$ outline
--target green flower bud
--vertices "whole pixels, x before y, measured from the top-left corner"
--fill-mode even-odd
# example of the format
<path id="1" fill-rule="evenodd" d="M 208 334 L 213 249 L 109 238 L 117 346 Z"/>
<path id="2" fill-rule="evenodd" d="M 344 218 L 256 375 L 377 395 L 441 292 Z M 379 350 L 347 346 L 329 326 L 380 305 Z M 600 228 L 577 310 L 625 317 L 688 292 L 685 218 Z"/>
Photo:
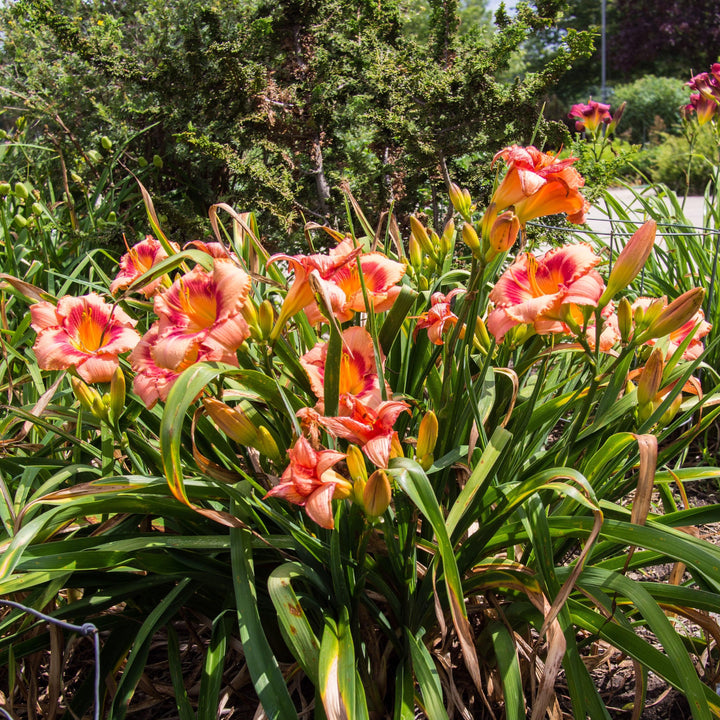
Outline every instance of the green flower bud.
<path id="1" fill-rule="evenodd" d="M 109 151 L 112 149 L 112 141 L 106 136 L 102 136 L 101 140 L 101 144 L 104 150 Z"/>
<path id="2" fill-rule="evenodd" d="M 154 166 L 158 169 L 162 169 L 163 165 L 163 161 L 161 157 L 159 155 L 155 154 L 152 161 Z"/>
<path id="3" fill-rule="evenodd" d="M 140 168 L 144 168 L 148 166 L 148 162 L 144 157 L 140 156 L 137 161 Z"/>
<path id="4" fill-rule="evenodd" d="M 15 185 L 14 192 L 15 196 L 20 199 L 27 199 L 29 195 L 28 189 L 25 183 L 17 182 Z"/>

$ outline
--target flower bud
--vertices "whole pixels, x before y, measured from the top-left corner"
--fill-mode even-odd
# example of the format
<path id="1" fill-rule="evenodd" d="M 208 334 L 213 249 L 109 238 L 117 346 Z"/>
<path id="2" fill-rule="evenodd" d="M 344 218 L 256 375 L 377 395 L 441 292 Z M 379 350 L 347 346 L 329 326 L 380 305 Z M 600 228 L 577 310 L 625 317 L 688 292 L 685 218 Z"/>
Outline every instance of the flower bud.
<path id="1" fill-rule="evenodd" d="M 156 154 L 153 157 L 152 162 L 156 169 L 163 169 L 163 161 L 162 157 Z"/>
<path id="2" fill-rule="evenodd" d="M 241 309 L 241 313 L 250 330 L 251 337 L 256 341 L 260 340 L 262 336 L 259 324 L 258 312 L 255 303 L 252 298 L 248 298 Z"/>
<path id="3" fill-rule="evenodd" d="M 462 235 L 463 241 L 470 249 L 474 256 L 479 257 L 481 250 L 481 245 L 480 240 L 473 226 L 467 222 L 465 222 L 462 229 Z"/>
<path id="4" fill-rule="evenodd" d="M 424 416 L 419 427 L 417 445 L 416 449 L 417 457 L 421 458 L 428 454 L 433 452 L 438 438 L 438 421 L 434 412 L 428 411 Z"/>
<path id="5" fill-rule="evenodd" d="M 615 112 L 613 116 L 611 121 L 607 127 L 607 135 L 613 134 L 622 117 L 627 103 L 624 101 Z"/>
<path id="6" fill-rule="evenodd" d="M 489 350 L 492 342 L 488 332 L 487 327 L 483 319 L 478 316 L 475 321 L 474 336 L 475 345 L 486 354 Z"/>
<path id="7" fill-rule="evenodd" d="M 123 411 L 125 405 L 126 391 L 126 383 L 124 373 L 118 365 L 111 379 L 110 388 L 110 411 L 111 417 L 115 422 L 119 419 Z"/>
<path id="8" fill-rule="evenodd" d="M 36 216 L 40 216 L 43 212 L 43 207 L 41 203 L 37 202 L 36 202 L 32 204 L 31 209 L 32 213 Z"/>
<path id="9" fill-rule="evenodd" d="M 144 157 L 140 156 L 137 161 L 140 168 L 144 168 L 148 166 L 148 162 Z"/>
<path id="10" fill-rule="evenodd" d="M 419 243 L 413 234 L 410 236 L 409 243 L 409 256 L 411 265 L 415 271 L 421 272 L 423 264 L 422 251 Z"/>
<path id="11" fill-rule="evenodd" d="M 660 314 L 647 330 L 648 338 L 655 338 L 663 337 L 679 329 L 697 313 L 703 302 L 705 292 L 703 288 L 693 288 L 672 301 Z"/>
<path id="12" fill-rule="evenodd" d="M 28 219 L 22 215 L 18 213 L 13 218 L 12 223 L 16 229 L 21 230 L 26 227 L 28 223 Z"/>
<path id="13" fill-rule="evenodd" d="M 654 299 L 647 307 L 638 306 L 635 310 L 634 317 L 634 323 L 637 335 L 639 331 L 647 329 L 650 325 L 656 321 L 664 309 L 666 304 L 666 297 Z"/>
<path id="14" fill-rule="evenodd" d="M 682 393 L 678 393 L 672 400 L 670 405 L 658 422 L 659 427 L 664 427 L 671 423 L 678 412 L 682 404 L 683 399 L 682 397 Z"/>
<path id="15" fill-rule="evenodd" d="M 25 183 L 21 182 L 17 182 L 15 185 L 14 192 L 15 196 L 20 199 L 27 199 L 29 195 L 28 189 Z"/>
<path id="16" fill-rule="evenodd" d="M 369 478 L 363 492 L 363 505 L 366 513 L 369 517 L 374 518 L 381 516 L 387 509 L 391 500 L 392 494 L 390 482 L 387 473 L 383 470 L 379 469 L 372 473 Z"/>
<path id="17" fill-rule="evenodd" d="M 606 288 L 598 303 L 599 307 L 604 307 L 618 291 L 627 287 L 642 269 L 652 249 L 656 233 L 656 221 L 650 220 L 640 227 L 633 235 L 620 253 L 610 274 Z"/>
<path id="18" fill-rule="evenodd" d="M 434 248 L 429 236 L 425 228 L 414 216 L 410 216 L 411 234 L 416 239 L 424 253 L 431 256 L 434 252 Z"/>
<path id="19" fill-rule="evenodd" d="M 260 304 L 258 311 L 258 322 L 262 337 L 267 338 L 269 337 L 275 321 L 274 310 L 273 306 L 270 300 L 266 299 Z"/>
<path id="20" fill-rule="evenodd" d="M 11 186 L 9 182 L 0 182 L 0 197 L 6 197 L 11 191 Z"/>
<path id="21" fill-rule="evenodd" d="M 104 150 L 109 151 L 112 149 L 112 141 L 106 136 L 102 136 L 101 139 L 101 144 Z"/>
<path id="22" fill-rule="evenodd" d="M 449 190 L 450 199 L 455 209 L 462 217 L 465 221 L 469 222 L 472 202 L 469 192 L 465 189 L 461 190 L 459 186 L 451 182 Z"/>
<path id="23" fill-rule="evenodd" d="M 454 220 L 450 219 L 444 228 L 442 236 L 440 238 L 440 252 L 443 257 L 447 255 L 451 252 L 455 235 L 455 225 Z"/>
<path id="24" fill-rule="evenodd" d="M 368 479 L 367 471 L 364 457 L 360 449 L 355 445 L 350 445 L 346 452 L 346 461 L 349 473 L 353 481 L 353 490 L 355 501 L 362 505 L 363 502 L 363 495 Z"/>
<path id="25" fill-rule="evenodd" d="M 214 398 L 203 398 L 203 404 L 207 413 L 223 433 L 241 445 L 254 447 L 258 439 L 258 430 L 245 413 L 236 408 L 232 408 L 224 403 Z"/>
<path id="26" fill-rule="evenodd" d="M 97 390 L 87 385 L 84 381 L 77 377 L 71 376 L 71 384 L 74 394 L 81 404 L 87 411 L 92 412 L 96 401 L 101 403 L 100 396 Z"/>
<path id="27" fill-rule="evenodd" d="M 398 436 L 397 432 L 393 432 L 391 440 L 390 458 L 400 457 L 404 457 L 403 449 Z"/>
<path id="28" fill-rule="evenodd" d="M 618 304 L 617 312 L 618 326 L 622 342 L 627 343 L 631 335 L 633 326 L 632 319 L 632 308 L 631 304 L 627 298 L 623 297 Z"/>
<path id="29" fill-rule="evenodd" d="M 655 348 L 650 355 L 638 379 L 637 392 L 638 405 L 642 407 L 652 403 L 661 385 L 664 366 L 664 356 L 661 350 Z"/>
<path id="30" fill-rule="evenodd" d="M 257 428 L 256 440 L 253 446 L 263 455 L 271 459 L 274 463 L 278 464 L 283 460 L 277 444 L 273 436 L 265 426 L 261 426 Z"/>
<path id="31" fill-rule="evenodd" d="M 490 247 L 486 255 L 486 259 L 489 260 L 501 253 L 508 251 L 514 244 L 520 231 L 520 221 L 513 211 L 505 211 L 497 217 L 490 230 L 488 239 Z"/>

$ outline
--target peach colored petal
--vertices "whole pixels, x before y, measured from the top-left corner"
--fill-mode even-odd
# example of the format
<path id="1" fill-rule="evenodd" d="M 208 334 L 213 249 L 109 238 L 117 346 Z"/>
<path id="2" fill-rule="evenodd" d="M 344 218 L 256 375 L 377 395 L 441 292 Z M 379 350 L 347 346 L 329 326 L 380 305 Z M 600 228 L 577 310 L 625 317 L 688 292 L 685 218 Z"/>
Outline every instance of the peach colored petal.
<path id="1" fill-rule="evenodd" d="M 63 319 L 57 315 L 56 306 L 49 302 L 43 301 L 30 305 L 31 319 L 31 327 L 38 332 L 44 329 L 60 325 Z"/>
<path id="2" fill-rule="evenodd" d="M 117 355 L 105 354 L 99 354 L 86 358 L 76 366 L 76 370 L 79 376 L 87 383 L 109 382 L 112 378 L 116 369 L 119 365 L 119 361 Z"/>
<path id="3" fill-rule="evenodd" d="M 330 530 L 334 528 L 334 520 L 332 510 L 332 499 L 335 489 L 335 484 L 329 483 L 320 487 L 309 495 L 305 504 L 305 510 L 310 518 L 322 527 Z"/>

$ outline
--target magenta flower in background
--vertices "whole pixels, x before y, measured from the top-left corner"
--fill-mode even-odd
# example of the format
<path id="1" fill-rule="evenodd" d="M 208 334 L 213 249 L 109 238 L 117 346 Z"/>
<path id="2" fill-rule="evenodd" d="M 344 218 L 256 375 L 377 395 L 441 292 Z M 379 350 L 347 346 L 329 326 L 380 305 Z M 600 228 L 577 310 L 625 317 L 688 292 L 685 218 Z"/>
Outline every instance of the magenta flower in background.
<path id="1" fill-rule="evenodd" d="M 576 118 L 576 122 L 575 126 L 577 132 L 585 132 L 594 136 L 602 124 L 608 124 L 612 121 L 612 117 L 610 113 L 610 106 L 590 99 L 588 104 L 577 104 L 573 106 L 568 116 L 571 119 Z"/>

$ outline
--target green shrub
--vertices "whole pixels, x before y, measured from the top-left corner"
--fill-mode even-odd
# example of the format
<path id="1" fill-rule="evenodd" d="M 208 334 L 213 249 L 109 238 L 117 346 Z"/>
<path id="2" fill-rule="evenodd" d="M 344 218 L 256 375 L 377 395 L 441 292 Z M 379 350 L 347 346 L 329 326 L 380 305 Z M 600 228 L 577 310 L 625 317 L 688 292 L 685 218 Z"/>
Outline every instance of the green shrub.
<path id="1" fill-rule="evenodd" d="M 669 132 L 678 133 L 681 120 L 680 108 L 688 102 L 688 91 L 683 81 L 675 78 L 648 75 L 629 84 L 619 85 L 614 88 L 610 99 L 614 108 L 627 101 L 622 123 L 623 133 L 630 132 L 629 141 L 644 144 L 652 141 L 652 131 L 665 130 Z"/>

